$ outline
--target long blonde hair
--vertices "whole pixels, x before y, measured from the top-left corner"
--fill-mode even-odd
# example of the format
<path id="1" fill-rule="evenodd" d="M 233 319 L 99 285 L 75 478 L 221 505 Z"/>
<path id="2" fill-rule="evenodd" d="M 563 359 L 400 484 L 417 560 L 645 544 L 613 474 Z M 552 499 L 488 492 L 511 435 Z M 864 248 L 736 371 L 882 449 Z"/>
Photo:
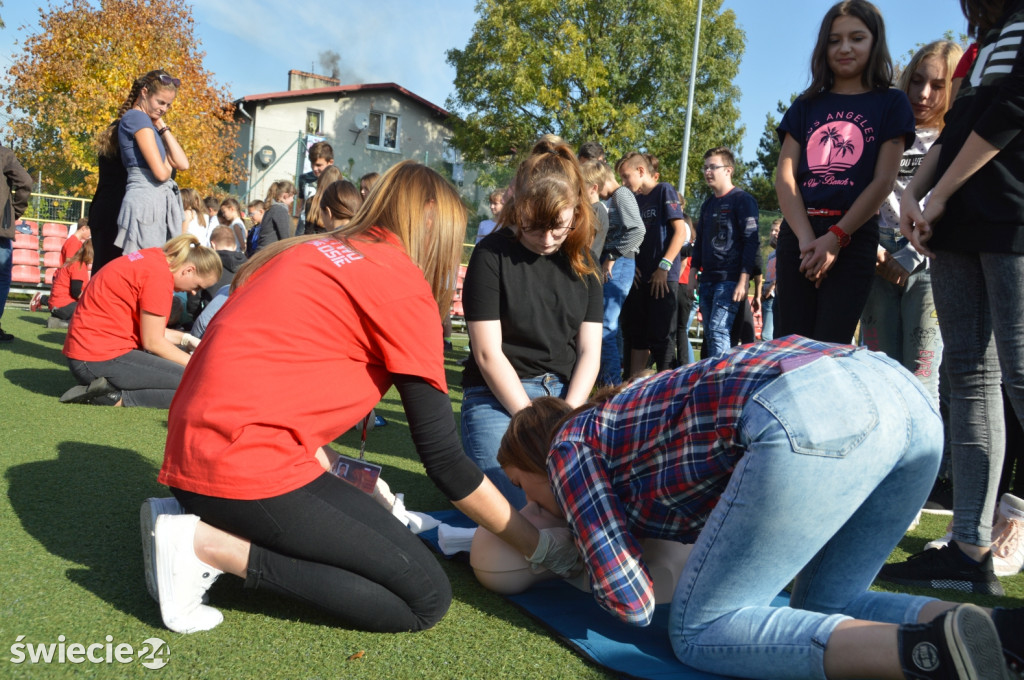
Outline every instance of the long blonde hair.
<path id="1" fill-rule="evenodd" d="M 937 115 L 937 120 L 931 121 L 918 127 L 936 127 L 941 130 L 944 126 L 944 116 L 951 106 L 952 84 L 953 73 L 964 51 L 959 44 L 946 40 L 938 40 L 925 45 L 915 53 L 909 63 L 901 72 L 898 79 L 897 87 L 908 95 L 914 73 L 920 64 L 928 57 L 936 57 L 944 64 L 945 68 L 945 101 Z"/>
<path id="2" fill-rule="evenodd" d="M 195 266 L 197 274 L 202 277 L 212 276 L 219 278 L 223 270 L 222 262 L 219 255 L 212 249 L 201 245 L 200 241 L 195 235 L 187 233 L 173 238 L 166 242 L 162 247 L 171 271 L 175 272 L 188 264 Z"/>
<path id="3" fill-rule="evenodd" d="M 280 253 L 296 245 L 320 238 L 333 238 L 358 251 L 355 241 L 381 242 L 383 238 L 372 231 L 375 227 L 395 234 L 412 260 L 423 272 L 441 313 L 446 313 L 450 306 L 456 280 L 456 270 L 461 258 L 466 226 L 466 210 L 455 188 L 439 174 L 426 166 L 407 160 L 395 165 L 382 175 L 348 224 L 326 235 L 307 235 L 277 242 L 259 251 L 239 269 L 232 283 L 232 292 L 246 283 L 249 277 Z"/>

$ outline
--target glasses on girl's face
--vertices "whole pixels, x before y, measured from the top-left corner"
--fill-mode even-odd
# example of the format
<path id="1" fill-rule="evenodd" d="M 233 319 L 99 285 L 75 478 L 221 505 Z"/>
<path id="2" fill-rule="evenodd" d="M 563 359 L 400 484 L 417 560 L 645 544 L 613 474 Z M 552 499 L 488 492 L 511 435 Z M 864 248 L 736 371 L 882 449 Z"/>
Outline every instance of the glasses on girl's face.
<path id="1" fill-rule="evenodd" d="M 564 236 L 575 229 L 575 226 L 564 226 L 540 227 L 521 227 L 520 232 L 527 235 L 542 234 L 545 232 L 549 232 L 556 238 Z"/>
<path id="2" fill-rule="evenodd" d="M 180 87 L 181 82 L 180 79 L 172 77 L 167 74 L 158 74 L 158 79 L 162 84 L 167 85 L 173 85 L 175 88 Z"/>

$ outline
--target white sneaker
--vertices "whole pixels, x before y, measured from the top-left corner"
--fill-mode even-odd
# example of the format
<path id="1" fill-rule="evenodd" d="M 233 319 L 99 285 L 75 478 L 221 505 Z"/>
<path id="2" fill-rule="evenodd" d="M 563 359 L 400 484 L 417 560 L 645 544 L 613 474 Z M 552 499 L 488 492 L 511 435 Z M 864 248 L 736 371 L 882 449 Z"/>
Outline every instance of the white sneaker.
<path id="1" fill-rule="evenodd" d="M 140 524 L 146 586 L 150 596 L 159 603 L 159 598 L 156 577 L 156 559 L 154 546 L 155 538 L 154 531 L 156 522 L 159 515 L 184 515 L 184 510 L 174 497 L 168 498 L 148 498 L 140 507 Z"/>
<path id="2" fill-rule="evenodd" d="M 993 532 L 992 548 L 994 569 L 997 576 L 1011 576 L 1020 572 L 1024 561 L 1024 500 L 1005 492 L 998 505 L 997 519 Z"/>
<path id="3" fill-rule="evenodd" d="M 154 530 L 154 550 L 156 558 L 156 577 L 161 613 L 164 624 L 173 632 L 190 633 L 215 628 L 223 619 L 221 612 L 202 603 L 203 595 L 222 572 L 204 563 L 194 554 L 193 543 L 199 517 L 194 515 L 158 515 Z"/>

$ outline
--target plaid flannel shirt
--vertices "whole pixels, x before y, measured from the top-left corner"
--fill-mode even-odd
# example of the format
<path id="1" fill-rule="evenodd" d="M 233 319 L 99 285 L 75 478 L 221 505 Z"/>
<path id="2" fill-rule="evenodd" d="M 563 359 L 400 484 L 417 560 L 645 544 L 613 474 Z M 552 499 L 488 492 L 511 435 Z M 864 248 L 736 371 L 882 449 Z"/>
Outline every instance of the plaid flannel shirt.
<path id="1" fill-rule="evenodd" d="M 705 360 L 639 381 L 597 408 L 578 414 L 554 437 L 547 467 L 558 505 L 565 511 L 573 537 L 581 550 L 595 598 L 602 607 L 625 622 L 643 626 L 649 624 L 655 607 L 652 583 L 637 539 L 647 537 L 694 542 L 745 450 L 736 442 L 736 430 L 742 410 L 756 391 L 781 373 L 780 360 L 819 353 L 831 356 L 845 356 L 856 350 L 853 346 L 822 343 L 795 335 L 772 341 L 738 348 L 721 357 Z"/>

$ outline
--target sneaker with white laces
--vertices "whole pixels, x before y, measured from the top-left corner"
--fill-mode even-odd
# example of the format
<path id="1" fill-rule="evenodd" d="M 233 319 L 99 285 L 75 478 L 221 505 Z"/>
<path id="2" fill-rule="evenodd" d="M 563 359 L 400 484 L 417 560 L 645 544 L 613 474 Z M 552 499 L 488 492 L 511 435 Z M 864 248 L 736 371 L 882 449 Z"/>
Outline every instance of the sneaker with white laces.
<path id="1" fill-rule="evenodd" d="M 998 505 L 997 521 L 993 531 L 992 549 L 994 570 L 997 576 L 1011 576 L 1020 572 L 1024 561 L 1024 500 L 1005 492 Z"/>
<path id="2" fill-rule="evenodd" d="M 158 515 L 154 530 L 154 549 L 156 560 L 156 579 L 162 619 L 165 625 L 174 632 L 189 633 L 212 629 L 224 620 L 220 610 L 202 604 L 203 595 L 222 572 L 204 563 L 194 553 L 193 542 L 199 517 L 194 515 Z"/>
<path id="3" fill-rule="evenodd" d="M 140 507 L 140 524 L 146 586 L 150 596 L 159 603 L 159 597 L 156 579 L 155 533 L 154 532 L 157 519 L 160 515 L 184 515 L 184 510 L 174 497 L 167 498 L 148 498 Z"/>
<path id="4" fill-rule="evenodd" d="M 41 291 L 35 293 L 31 300 L 29 305 L 29 309 L 31 312 L 35 312 L 39 310 L 42 304 L 42 298 L 43 294 Z"/>
<path id="5" fill-rule="evenodd" d="M 999 634 L 993 621 L 983 609 L 973 604 L 961 604 L 928 623 L 901 625 L 897 633 L 901 668 L 906 678 L 914 680 L 1007 680 L 1010 676 L 1002 652 Z"/>

